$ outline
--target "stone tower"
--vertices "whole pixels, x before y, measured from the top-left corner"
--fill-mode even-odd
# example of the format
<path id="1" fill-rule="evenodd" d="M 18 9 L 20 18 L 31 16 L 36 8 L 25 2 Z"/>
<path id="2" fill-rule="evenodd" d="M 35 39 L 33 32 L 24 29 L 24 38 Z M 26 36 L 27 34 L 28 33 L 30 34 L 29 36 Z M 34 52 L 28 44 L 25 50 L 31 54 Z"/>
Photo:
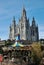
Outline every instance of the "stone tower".
<path id="1" fill-rule="evenodd" d="M 38 41 L 39 38 L 38 33 L 38 26 L 36 25 L 34 17 L 33 18 L 31 28 L 31 41 L 33 42 L 34 41 Z"/>
<path id="2" fill-rule="evenodd" d="M 9 37 L 12 41 L 13 40 L 15 39 L 16 29 L 16 22 L 14 16 L 13 18 L 12 25 L 10 25 L 10 32 Z"/>
<path id="3" fill-rule="evenodd" d="M 30 37 L 29 39 L 30 35 L 29 29 L 30 31 L 29 19 L 27 19 L 26 12 L 25 8 L 23 6 L 21 18 L 19 21 L 20 33 L 20 39 L 23 40 L 30 40 Z"/>

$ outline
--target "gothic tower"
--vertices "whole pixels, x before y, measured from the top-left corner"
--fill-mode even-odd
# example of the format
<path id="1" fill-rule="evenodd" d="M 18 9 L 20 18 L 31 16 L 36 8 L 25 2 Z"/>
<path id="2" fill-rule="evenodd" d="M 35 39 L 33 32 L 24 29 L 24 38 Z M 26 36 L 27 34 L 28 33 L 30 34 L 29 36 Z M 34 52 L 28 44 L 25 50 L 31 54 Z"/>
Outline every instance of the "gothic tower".
<path id="1" fill-rule="evenodd" d="M 36 25 L 34 17 L 33 18 L 31 28 L 31 41 L 34 42 L 34 41 L 38 41 L 39 38 L 38 33 L 38 26 Z"/>
<path id="2" fill-rule="evenodd" d="M 20 32 L 20 39 L 23 40 L 30 40 L 29 35 L 30 35 L 29 30 L 30 30 L 29 27 L 30 29 L 29 24 L 29 19 L 27 19 L 26 12 L 25 8 L 23 7 L 21 19 L 19 20 Z"/>
<path id="3" fill-rule="evenodd" d="M 12 25 L 10 25 L 10 33 L 9 37 L 11 40 L 15 40 L 16 28 L 16 22 L 14 16 L 13 18 Z"/>

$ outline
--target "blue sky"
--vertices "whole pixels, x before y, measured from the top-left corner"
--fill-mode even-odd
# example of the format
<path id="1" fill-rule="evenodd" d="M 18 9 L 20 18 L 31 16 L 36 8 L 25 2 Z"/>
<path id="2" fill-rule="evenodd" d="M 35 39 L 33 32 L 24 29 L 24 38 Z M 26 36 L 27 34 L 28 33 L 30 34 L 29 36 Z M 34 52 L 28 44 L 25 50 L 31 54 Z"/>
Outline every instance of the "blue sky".
<path id="1" fill-rule="evenodd" d="M 39 31 L 39 38 L 44 38 L 44 0 L 0 0 L 0 38 L 3 39 L 8 39 L 9 37 L 9 27 L 12 22 L 13 16 L 15 16 L 16 23 L 17 22 L 18 22 L 20 18 L 22 11 L 22 10 L 23 4 L 25 8 L 27 13 L 27 17 L 29 18 L 31 24 L 32 20 L 32 19 L 34 15 L 37 25 L 38 23 Z"/>

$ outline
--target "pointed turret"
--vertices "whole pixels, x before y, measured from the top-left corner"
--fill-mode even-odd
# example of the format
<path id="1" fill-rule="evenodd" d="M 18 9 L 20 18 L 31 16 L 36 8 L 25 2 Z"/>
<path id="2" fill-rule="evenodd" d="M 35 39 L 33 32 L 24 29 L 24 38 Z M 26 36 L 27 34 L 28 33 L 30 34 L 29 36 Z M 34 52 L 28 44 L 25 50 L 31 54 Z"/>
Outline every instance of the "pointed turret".
<path id="1" fill-rule="evenodd" d="M 35 20 L 33 16 L 32 25 L 33 26 L 37 25 L 35 24 Z"/>
<path id="2" fill-rule="evenodd" d="M 23 6 L 22 12 L 22 16 L 26 17 L 26 11 L 24 7 Z"/>
<path id="3" fill-rule="evenodd" d="M 16 26 L 16 24 L 15 17 L 13 17 L 12 25 Z"/>

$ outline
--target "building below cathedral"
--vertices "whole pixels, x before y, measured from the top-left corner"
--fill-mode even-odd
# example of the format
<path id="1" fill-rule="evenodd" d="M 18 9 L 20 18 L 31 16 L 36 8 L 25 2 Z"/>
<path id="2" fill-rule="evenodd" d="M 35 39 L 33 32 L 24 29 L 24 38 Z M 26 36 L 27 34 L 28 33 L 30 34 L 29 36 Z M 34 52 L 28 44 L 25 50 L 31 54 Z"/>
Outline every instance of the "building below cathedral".
<path id="1" fill-rule="evenodd" d="M 11 25 L 10 24 L 10 28 L 9 39 L 11 40 L 15 40 L 17 38 L 15 37 L 19 35 L 21 37 L 18 39 L 22 40 L 26 40 L 34 42 L 39 40 L 39 36 L 38 27 L 36 24 L 34 17 L 33 17 L 32 21 L 32 25 L 30 27 L 29 19 L 27 19 L 26 12 L 25 8 L 22 9 L 22 14 L 20 19 L 19 20 L 18 24 L 17 25 L 14 17 Z"/>

